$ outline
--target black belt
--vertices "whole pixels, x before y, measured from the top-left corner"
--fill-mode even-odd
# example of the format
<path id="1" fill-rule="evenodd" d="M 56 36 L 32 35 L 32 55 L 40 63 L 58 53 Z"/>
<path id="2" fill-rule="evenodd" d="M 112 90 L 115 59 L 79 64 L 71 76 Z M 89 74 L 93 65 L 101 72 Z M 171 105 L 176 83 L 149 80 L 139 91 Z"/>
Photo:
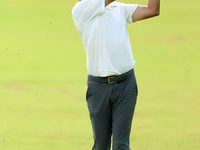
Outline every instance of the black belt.
<path id="1" fill-rule="evenodd" d="M 133 75 L 134 75 L 134 69 L 131 69 L 131 70 L 127 72 L 117 76 L 109 77 L 100 77 L 96 76 L 88 75 L 88 80 L 89 80 L 99 83 L 103 83 L 114 84 L 122 81 Z"/>

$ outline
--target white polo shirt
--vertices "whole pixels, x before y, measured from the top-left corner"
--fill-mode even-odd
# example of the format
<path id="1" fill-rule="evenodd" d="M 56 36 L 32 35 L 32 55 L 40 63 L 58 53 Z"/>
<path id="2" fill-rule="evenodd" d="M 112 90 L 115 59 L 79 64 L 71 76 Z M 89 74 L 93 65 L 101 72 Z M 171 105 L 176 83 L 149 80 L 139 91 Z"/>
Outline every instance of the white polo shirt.
<path id="1" fill-rule="evenodd" d="M 105 0 L 82 0 L 76 4 L 72 10 L 72 14 L 75 25 L 80 35 L 84 45 L 86 53 L 88 74 L 94 75 L 95 76 L 99 76 L 103 77 L 113 75 L 118 75 L 124 73 L 128 71 L 134 67 L 136 62 L 133 57 L 132 50 L 129 38 L 128 32 L 127 23 L 132 23 L 132 15 L 136 9 L 138 5 L 132 4 L 125 4 L 117 2 L 113 2 L 105 7 Z"/>

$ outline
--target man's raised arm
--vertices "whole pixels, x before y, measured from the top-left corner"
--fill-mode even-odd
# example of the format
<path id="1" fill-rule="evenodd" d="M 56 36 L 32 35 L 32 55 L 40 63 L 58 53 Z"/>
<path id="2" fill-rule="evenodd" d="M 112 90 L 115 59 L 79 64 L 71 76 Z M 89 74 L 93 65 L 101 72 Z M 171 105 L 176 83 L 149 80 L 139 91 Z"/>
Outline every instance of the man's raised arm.
<path id="1" fill-rule="evenodd" d="M 116 1 L 114 0 L 105 0 L 105 6 L 109 5 L 111 2 Z"/>
<path id="2" fill-rule="evenodd" d="M 74 18 L 78 18 L 81 22 L 85 23 L 89 23 L 92 19 L 99 15 L 103 13 L 105 9 L 105 0 L 82 0 L 84 1 L 80 1 L 73 7 L 72 14 Z"/>
<path id="3" fill-rule="evenodd" d="M 140 4 L 133 14 L 132 17 L 133 22 L 137 21 L 142 20 L 156 16 L 158 16 L 160 13 L 160 0 L 148 0 L 148 1 L 146 6 L 141 6 Z"/>

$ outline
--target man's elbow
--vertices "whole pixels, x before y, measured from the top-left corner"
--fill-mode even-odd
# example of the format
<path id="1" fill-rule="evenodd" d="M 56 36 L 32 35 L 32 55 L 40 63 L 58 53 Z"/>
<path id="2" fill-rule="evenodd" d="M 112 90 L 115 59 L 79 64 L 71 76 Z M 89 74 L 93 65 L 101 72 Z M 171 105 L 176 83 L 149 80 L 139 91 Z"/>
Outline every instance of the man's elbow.
<path id="1" fill-rule="evenodd" d="M 158 10 L 157 12 L 156 10 L 155 16 L 159 16 L 160 14 L 160 10 Z"/>
<path id="2" fill-rule="evenodd" d="M 151 15 L 153 16 L 151 17 L 155 17 L 160 15 L 160 10 L 157 10 L 153 11 Z"/>

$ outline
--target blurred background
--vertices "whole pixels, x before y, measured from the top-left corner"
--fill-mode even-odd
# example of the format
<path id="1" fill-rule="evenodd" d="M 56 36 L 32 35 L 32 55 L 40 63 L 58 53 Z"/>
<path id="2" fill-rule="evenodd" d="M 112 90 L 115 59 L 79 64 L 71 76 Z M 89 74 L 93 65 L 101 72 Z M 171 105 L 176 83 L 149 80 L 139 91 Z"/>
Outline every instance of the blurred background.
<path id="1" fill-rule="evenodd" d="M 93 143 L 91 126 L 85 98 L 87 73 L 84 47 L 72 20 L 71 11 L 77 1 L 73 0 L 33 0 L 1 0 L 0 5 L 0 101 L 0 146 L 1 150 L 59 150 L 86 150 L 91 149 Z M 135 71 L 139 89 L 139 95 L 132 127 L 131 138 L 131 149 L 138 150 L 155 150 L 159 149 L 166 150 L 198 150 L 200 147 L 200 122 L 199 118 L 200 114 L 200 69 L 200 53 L 199 49 L 200 45 L 199 41 L 200 37 L 199 0 L 184 2 L 180 0 L 175 1 L 161 1 L 161 13 L 159 17 L 149 19 L 128 25 L 131 42 L 136 63 Z M 145 5 L 148 0 L 121 0 L 120 2 Z"/>

